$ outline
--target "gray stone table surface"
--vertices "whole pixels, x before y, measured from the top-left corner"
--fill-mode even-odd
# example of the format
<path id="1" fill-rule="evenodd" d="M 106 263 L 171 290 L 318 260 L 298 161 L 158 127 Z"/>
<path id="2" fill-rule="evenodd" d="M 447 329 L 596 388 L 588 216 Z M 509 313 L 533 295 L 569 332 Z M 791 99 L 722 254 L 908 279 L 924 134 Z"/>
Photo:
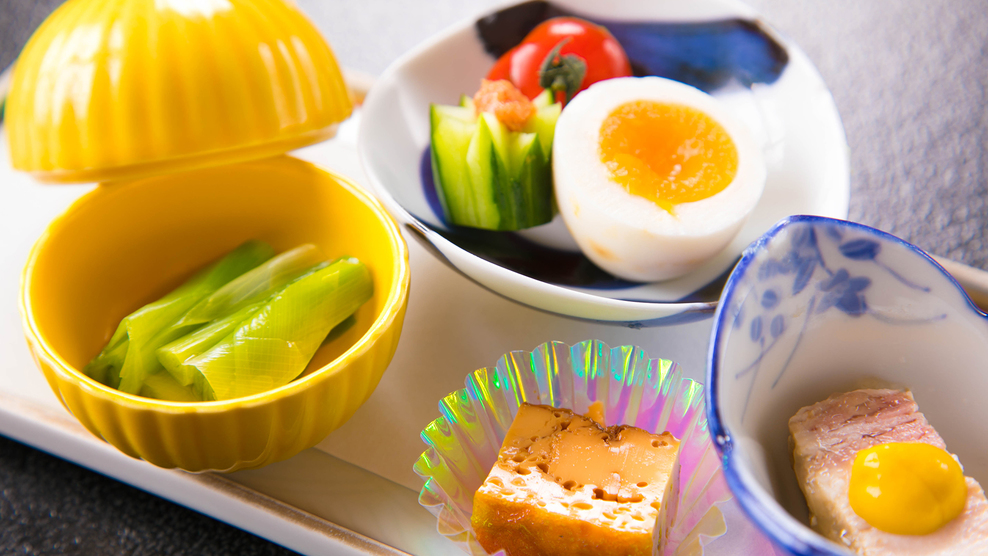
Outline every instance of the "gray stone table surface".
<path id="1" fill-rule="evenodd" d="M 937 254 L 981 268 L 988 268 L 988 245 L 983 231 L 988 220 L 988 51 L 988 1 L 973 0 L 749 0 L 771 25 L 806 51 L 831 89 L 846 129 L 851 155 L 851 219 L 886 230 Z M 0 437 L 0 554 L 277 554 L 288 552 L 263 540 L 12 441 Z M 482 0 L 297 0 L 330 40 L 342 65 L 371 74 L 378 74 L 394 59 L 430 35 L 493 4 Z M 60 0 L 0 0 L 0 69 L 11 63 L 29 36 Z"/>

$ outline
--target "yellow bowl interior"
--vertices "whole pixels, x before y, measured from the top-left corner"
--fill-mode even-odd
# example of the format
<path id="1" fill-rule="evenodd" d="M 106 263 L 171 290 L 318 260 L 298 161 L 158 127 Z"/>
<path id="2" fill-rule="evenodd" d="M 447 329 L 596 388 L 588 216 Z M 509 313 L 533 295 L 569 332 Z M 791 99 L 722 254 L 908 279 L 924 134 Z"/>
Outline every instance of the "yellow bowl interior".
<path id="1" fill-rule="evenodd" d="M 249 406 L 292 395 L 320 376 L 347 372 L 347 363 L 373 347 L 376 338 L 395 325 L 400 328 L 408 289 L 407 249 L 395 224 L 378 203 L 358 186 L 305 162 L 286 156 L 97 187 L 53 222 L 34 247 L 23 275 L 22 302 L 26 332 L 53 389 L 63 379 L 79 382 L 86 395 L 112 400 L 114 404 L 166 413 L 221 412 L 235 406 Z M 124 394 L 93 381 L 78 371 L 103 347 L 122 317 L 180 284 L 187 276 L 250 238 L 268 242 L 279 252 L 307 242 L 317 244 L 327 257 L 356 256 L 372 270 L 375 294 L 358 312 L 355 326 L 317 352 L 303 376 L 280 388 L 241 399 L 186 404 L 153 400 Z M 379 355 L 385 367 L 394 349 Z M 90 430 L 100 426 L 77 414 Z M 110 440 L 101 430 L 92 431 Z M 45 368 L 44 358 L 54 363 Z"/>

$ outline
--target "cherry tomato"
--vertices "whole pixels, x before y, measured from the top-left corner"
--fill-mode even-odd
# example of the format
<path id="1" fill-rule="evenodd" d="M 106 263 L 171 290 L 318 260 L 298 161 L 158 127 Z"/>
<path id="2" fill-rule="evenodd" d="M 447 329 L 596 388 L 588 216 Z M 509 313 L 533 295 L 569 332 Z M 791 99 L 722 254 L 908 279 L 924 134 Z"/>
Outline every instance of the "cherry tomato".
<path id="1" fill-rule="evenodd" d="M 546 58 L 561 42 L 565 41 L 558 52 L 558 56 L 573 55 L 583 60 L 587 70 L 577 91 L 582 91 L 595 82 L 607 79 L 632 75 L 630 64 L 624 50 L 614 37 L 603 27 L 575 17 L 558 17 L 544 21 L 532 30 L 521 43 L 504 54 L 495 64 L 487 76 L 488 80 L 508 79 L 532 100 L 543 91 L 540 81 L 540 71 Z"/>

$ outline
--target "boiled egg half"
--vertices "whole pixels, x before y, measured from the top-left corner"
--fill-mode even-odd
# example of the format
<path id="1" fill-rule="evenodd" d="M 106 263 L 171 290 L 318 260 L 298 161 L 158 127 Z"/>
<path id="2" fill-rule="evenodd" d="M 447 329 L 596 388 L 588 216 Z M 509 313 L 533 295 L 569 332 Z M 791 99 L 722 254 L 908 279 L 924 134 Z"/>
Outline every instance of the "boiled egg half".
<path id="1" fill-rule="evenodd" d="M 690 272 L 725 248 L 754 209 L 764 189 L 766 170 L 762 151 L 745 126 L 717 99 L 693 87 L 659 77 L 629 77 L 600 81 L 579 94 L 564 108 L 554 131 L 553 172 L 556 201 L 566 226 L 584 254 L 602 269 L 625 279 L 650 282 L 674 278 Z"/>

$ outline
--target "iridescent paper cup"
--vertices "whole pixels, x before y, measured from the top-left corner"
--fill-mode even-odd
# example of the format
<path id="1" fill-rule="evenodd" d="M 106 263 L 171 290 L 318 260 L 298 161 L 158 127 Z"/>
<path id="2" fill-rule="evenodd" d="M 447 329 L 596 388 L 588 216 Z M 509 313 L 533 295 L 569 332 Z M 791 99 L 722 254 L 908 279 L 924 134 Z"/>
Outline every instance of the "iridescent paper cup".
<path id="1" fill-rule="evenodd" d="M 570 346 L 560 342 L 544 343 L 531 352 L 517 351 L 503 355 L 494 367 L 480 369 L 467 376 L 465 388 L 450 394 L 438 402 L 441 415 L 422 431 L 421 437 L 429 447 L 414 465 L 414 470 L 425 482 L 418 501 L 438 518 L 438 531 L 473 556 L 487 555 L 477 542 L 470 523 L 474 494 L 496 461 L 500 446 L 519 406 L 524 402 L 567 408 L 585 414 L 591 403 L 599 400 L 604 404 L 606 425 L 628 424 L 656 433 L 668 431 L 681 440 L 680 453 L 656 521 L 653 554 L 663 556 L 708 556 L 746 554 L 773 555 L 773 547 L 740 511 L 723 478 L 720 463 L 707 430 L 702 384 L 682 376 L 677 364 L 668 360 L 651 358 L 640 348 L 631 345 L 611 348 L 601 341 L 589 340 Z"/>

